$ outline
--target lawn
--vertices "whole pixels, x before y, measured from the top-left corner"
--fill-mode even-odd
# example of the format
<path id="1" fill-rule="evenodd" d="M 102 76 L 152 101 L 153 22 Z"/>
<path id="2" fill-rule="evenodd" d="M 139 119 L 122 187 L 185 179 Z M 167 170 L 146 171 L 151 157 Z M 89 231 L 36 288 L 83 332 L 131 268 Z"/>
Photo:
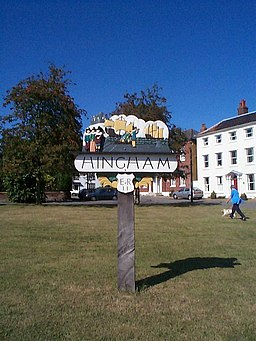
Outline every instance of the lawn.
<path id="1" fill-rule="evenodd" d="M 193 206 L 139 206 L 135 207 L 136 227 L 136 271 L 137 289 L 135 294 L 117 292 L 117 207 L 63 206 L 6 205 L 0 206 L 1 275 L 0 282 L 1 293 L 0 300 L 0 340 L 7 340 L 154 340 L 256 341 L 256 211 L 245 209 L 246 215 L 250 217 L 246 222 L 221 216 L 221 207 L 217 205 L 197 205 Z"/>

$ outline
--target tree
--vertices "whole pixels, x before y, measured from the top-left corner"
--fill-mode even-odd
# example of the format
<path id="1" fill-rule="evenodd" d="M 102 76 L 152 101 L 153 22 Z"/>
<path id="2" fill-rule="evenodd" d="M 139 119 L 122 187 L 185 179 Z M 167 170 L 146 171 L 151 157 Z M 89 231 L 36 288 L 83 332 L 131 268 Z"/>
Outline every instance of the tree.
<path id="1" fill-rule="evenodd" d="M 177 154 L 181 152 L 183 147 L 187 140 L 185 135 L 180 128 L 176 127 L 173 123 L 172 125 L 170 121 L 172 117 L 170 112 L 169 112 L 166 104 L 168 100 L 160 94 L 162 88 L 155 84 L 152 87 L 145 90 L 141 90 L 139 95 L 136 93 L 131 94 L 127 93 L 124 95 L 125 101 L 123 102 L 117 103 L 116 108 L 112 114 L 118 114 L 133 115 L 146 121 L 154 121 L 159 120 L 163 122 L 168 126 L 169 130 L 169 144 L 171 149 Z"/>
<path id="2" fill-rule="evenodd" d="M 21 81 L 9 91 L 4 99 L 4 107 L 10 107 L 11 113 L 3 117 L 4 126 L 3 131 L 3 178 L 10 200 L 26 202 L 30 201 L 40 203 L 44 200 L 44 193 L 50 178 L 52 189 L 58 189 L 65 179 L 71 179 L 73 168 L 73 157 L 71 151 L 81 150 L 81 139 L 82 117 L 86 112 L 78 107 L 69 93 L 68 87 L 73 83 L 67 77 L 68 72 L 51 64 L 46 75 L 41 73 Z"/>
<path id="3" fill-rule="evenodd" d="M 124 95 L 125 101 L 123 102 L 117 103 L 116 108 L 112 114 L 118 114 L 133 115 L 146 121 L 151 121 L 160 120 L 169 126 L 170 124 L 171 114 L 168 110 L 166 105 L 167 99 L 160 94 L 161 89 L 156 83 L 152 87 L 145 90 L 141 90 L 139 95 L 136 93 L 131 94 L 127 93 Z"/>
<path id="4" fill-rule="evenodd" d="M 161 95 L 162 88 L 155 84 L 152 87 L 145 90 L 141 90 L 139 96 L 136 92 L 131 94 L 125 93 L 124 97 L 125 101 L 117 103 L 116 108 L 110 115 L 118 114 L 116 115 L 125 114 L 126 116 L 133 115 L 146 121 L 154 121 L 159 120 L 163 122 L 168 126 L 169 130 L 169 146 L 172 151 L 178 155 L 184 152 L 184 145 L 188 140 L 185 135 L 181 128 L 177 127 L 173 124 L 170 121 L 172 117 L 167 107 L 167 99 Z M 175 178 L 179 176 L 184 176 L 184 172 L 178 168 L 173 173 L 164 175 L 164 178 L 168 179 L 171 178 Z"/>
<path id="5" fill-rule="evenodd" d="M 176 153 L 179 154 L 184 153 L 184 146 L 188 140 L 188 139 L 185 134 L 182 130 L 181 128 L 177 127 L 174 125 L 173 124 L 169 131 L 170 135 L 169 145 L 172 150 Z"/>

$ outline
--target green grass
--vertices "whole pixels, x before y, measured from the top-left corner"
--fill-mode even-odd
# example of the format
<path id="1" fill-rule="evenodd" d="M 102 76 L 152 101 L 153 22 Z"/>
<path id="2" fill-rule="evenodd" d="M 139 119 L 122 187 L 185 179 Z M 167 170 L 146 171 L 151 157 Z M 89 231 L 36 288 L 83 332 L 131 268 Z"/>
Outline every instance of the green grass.
<path id="1" fill-rule="evenodd" d="M 0 286 L 1 290 L 0 303 L 0 340 L 159 340 L 256 341 L 256 238 L 255 211 L 247 209 L 245 213 L 250 217 L 246 222 L 221 216 L 221 206 L 190 206 L 184 207 L 162 206 L 144 206 L 135 208 L 136 222 L 136 268 L 137 290 L 135 294 L 121 293 L 117 291 L 117 207 L 73 207 L 10 205 L 0 207 L 0 246 L 1 271 Z"/>

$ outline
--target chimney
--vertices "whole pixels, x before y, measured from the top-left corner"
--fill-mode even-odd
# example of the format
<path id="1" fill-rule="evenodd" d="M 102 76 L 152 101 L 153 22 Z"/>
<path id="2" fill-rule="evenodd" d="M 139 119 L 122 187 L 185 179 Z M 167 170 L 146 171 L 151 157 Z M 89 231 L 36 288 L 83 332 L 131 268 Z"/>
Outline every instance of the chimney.
<path id="1" fill-rule="evenodd" d="M 206 130 L 207 130 L 206 124 L 204 123 L 202 123 L 200 130 L 200 132 L 202 132 Z"/>
<path id="2" fill-rule="evenodd" d="M 242 115 L 248 113 L 248 107 L 246 106 L 246 102 L 243 98 L 240 102 L 239 106 L 237 110 L 238 110 L 238 115 Z"/>

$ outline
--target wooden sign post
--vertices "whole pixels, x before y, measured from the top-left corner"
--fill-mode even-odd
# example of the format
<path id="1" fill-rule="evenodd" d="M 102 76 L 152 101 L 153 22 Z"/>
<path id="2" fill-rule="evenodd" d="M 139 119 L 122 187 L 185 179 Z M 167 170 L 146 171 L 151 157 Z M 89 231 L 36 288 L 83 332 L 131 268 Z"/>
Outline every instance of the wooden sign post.
<path id="1" fill-rule="evenodd" d="M 83 137 L 83 151 L 75 158 L 75 166 L 78 171 L 84 173 L 95 173 L 100 174 L 99 180 L 103 186 L 111 186 L 118 189 L 118 289 L 121 291 L 135 292 L 135 229 L 134 206 L 134 185 L 136 182 L 136 188 L 147 183 L 152 181 L 152 177 L 147 177 L 146 174 L 150 176 L 153 174 L 171 173 L 177 168 L 177 163 L 176 156 L 170 151 L 168 143 L 168 136 L 169 132 L 167 126 L 161 121 L 147 122 L 132 115 L 127 116 L 123 115 L 115 115 L 101 123 L 92 125 L 85 130 Z M 135 181 L 135 176 L 142 180 Z M 110 174 L 109 179 L 106 174 Z"/>
<path id="2" fill-rule="evenodd" d="M 133 192 L 125 193 L 119 192 L 118 195 L 118 289 L 121 291 L 126 291 L 135 292 L 135 230 L 134 207 L 134 201 Z"/>

